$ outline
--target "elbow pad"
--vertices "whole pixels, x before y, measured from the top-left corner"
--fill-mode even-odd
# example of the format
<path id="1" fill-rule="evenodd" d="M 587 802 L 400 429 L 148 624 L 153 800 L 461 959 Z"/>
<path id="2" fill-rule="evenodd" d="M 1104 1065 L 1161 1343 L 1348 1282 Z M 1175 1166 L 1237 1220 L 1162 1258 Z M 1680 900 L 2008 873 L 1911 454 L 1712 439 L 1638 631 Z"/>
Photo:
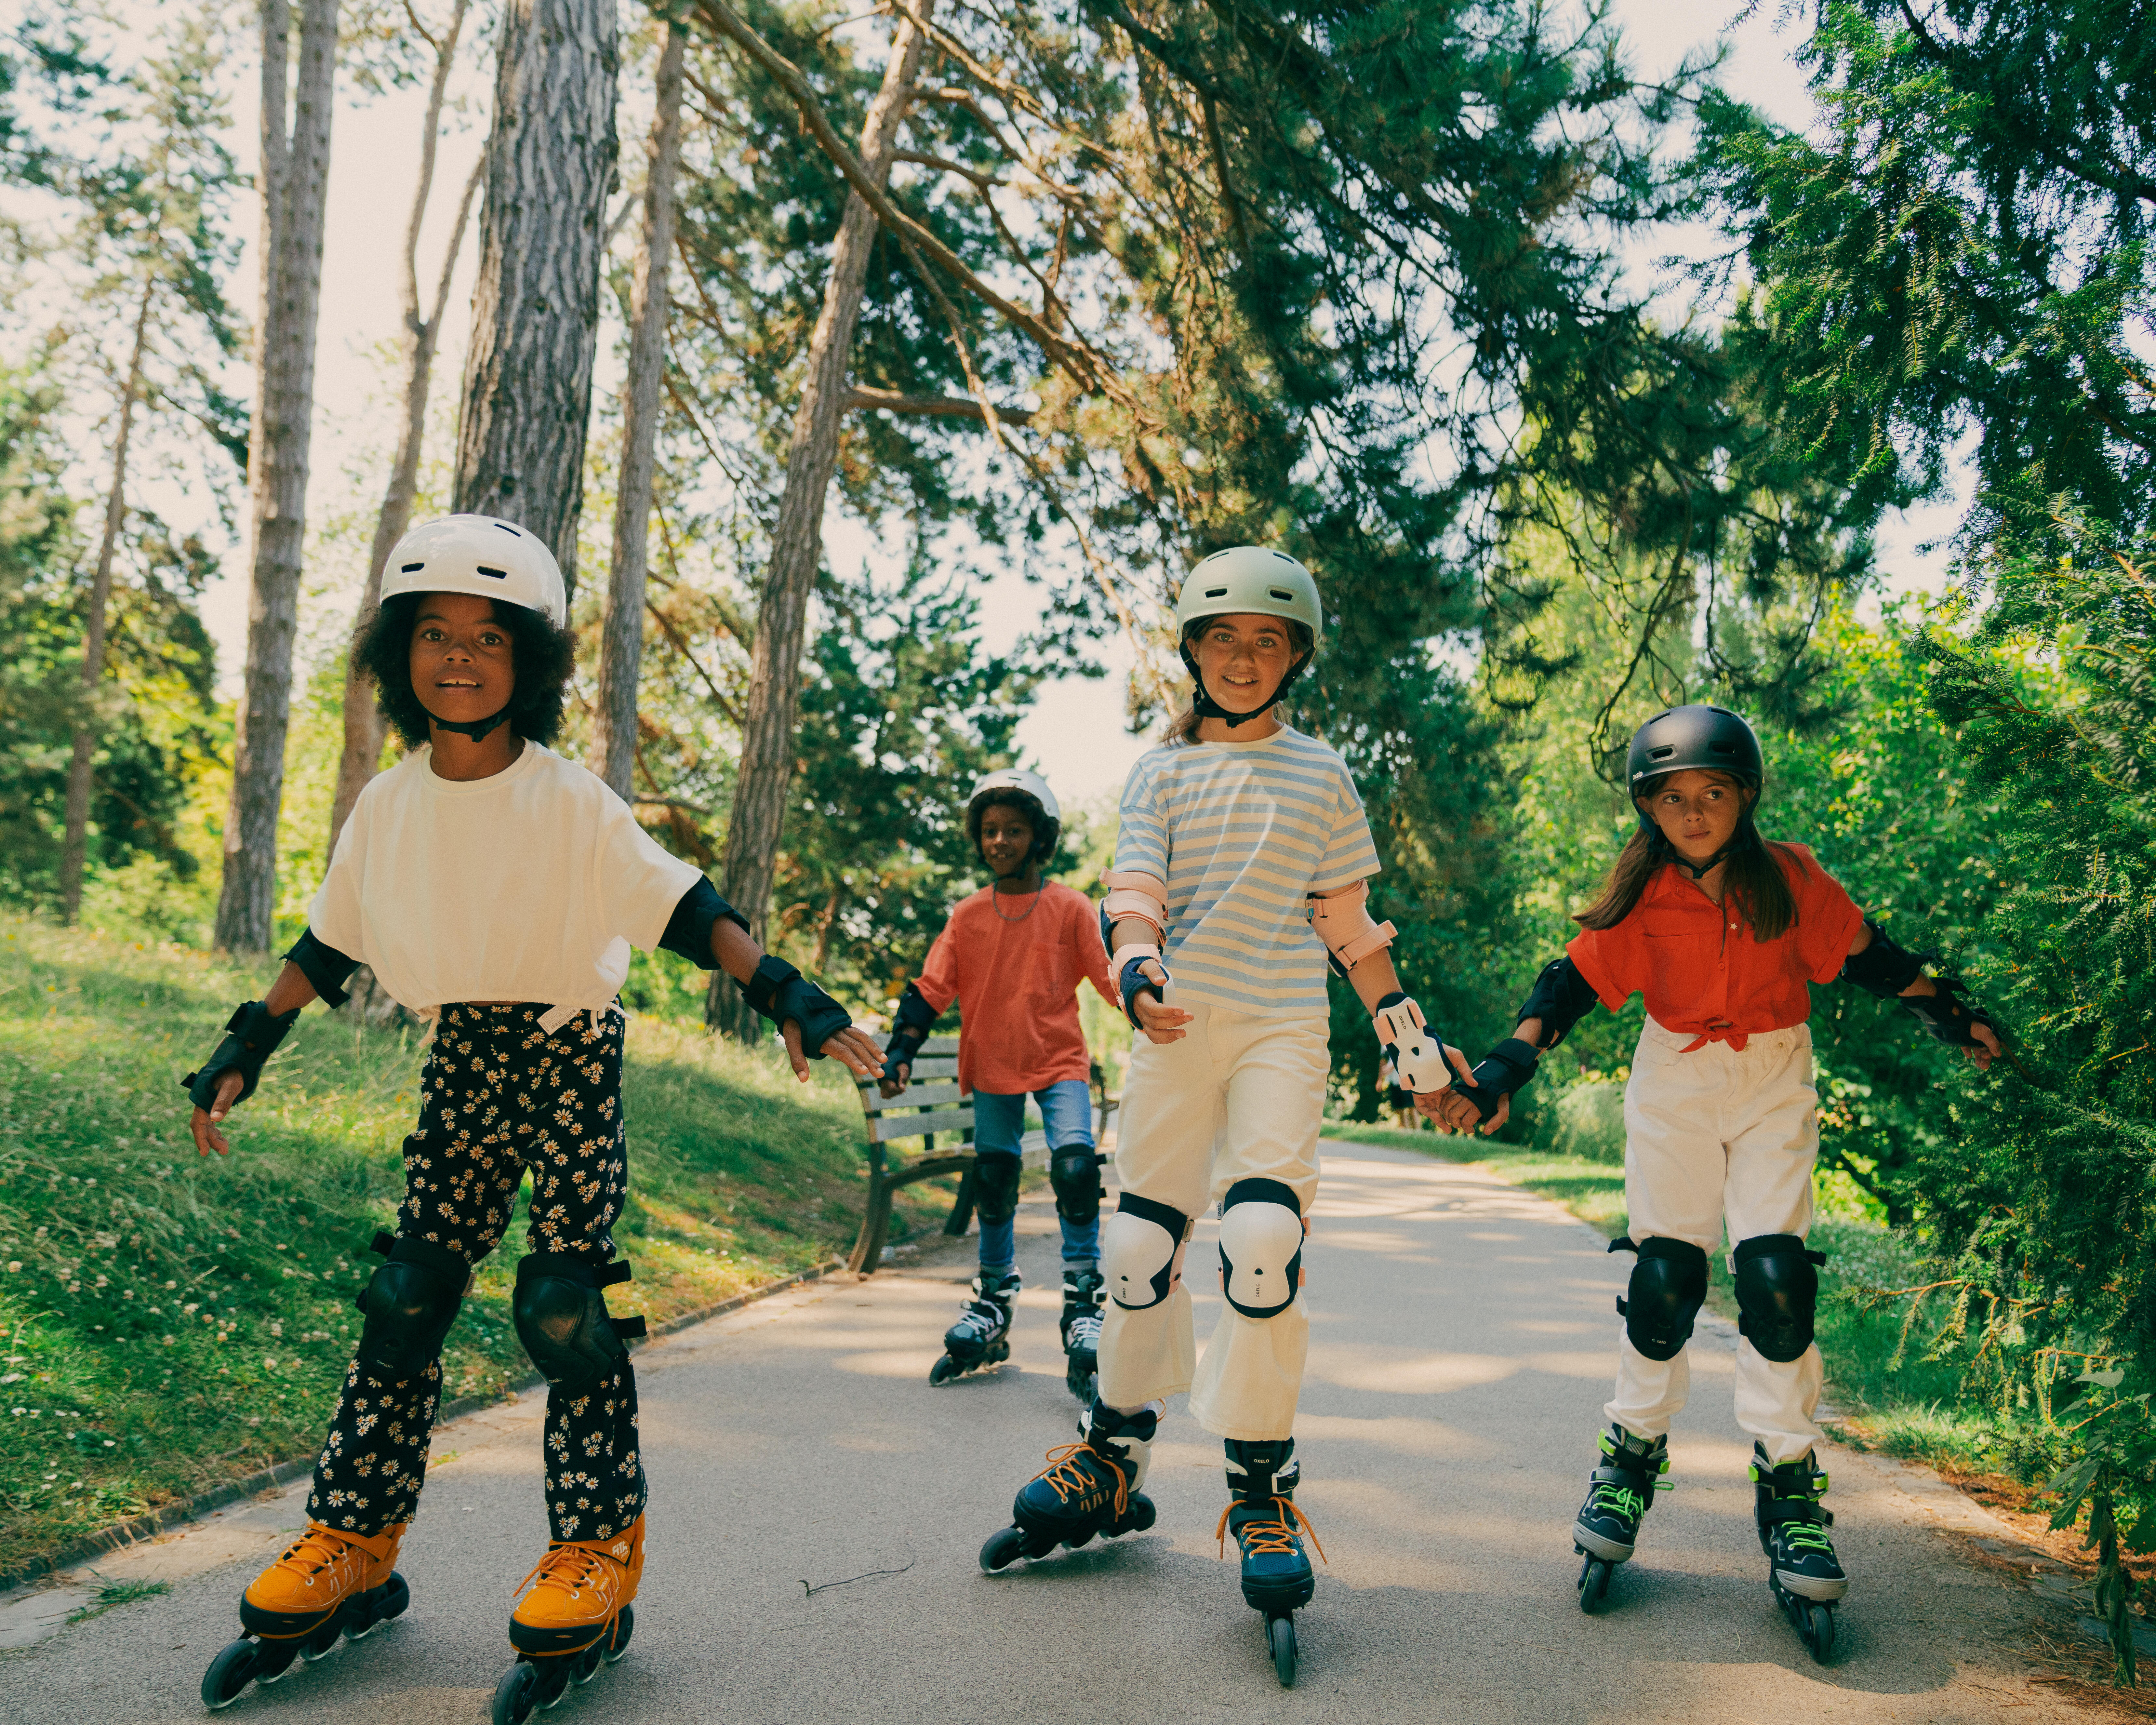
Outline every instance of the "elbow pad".
<path id="1" fill-rule="evenodd" d="M 1418 1095 L 1435 1093 L 1450 1088 L 1453 1074 L 1445 1056 L 1441 1039 L 1429 1029 L 1418 1004 L 1404 993 L 1395 992 L 1381 999 L 1373 1018 L 1378 1040 L 1394 1064 L 1401 1087 Z"/>
<path id="2" fill-rule="evenodd" d="M 214 1106 L 220 1080 L 227 1072 L 236 1070 L 243 1074 L 243 1086 L 234 1103 L 245 1101 L 255 1092 L 264 1065 L 300 1015 L 298 1008 L 280 1015 L 270 1014 L 261 1002 L 247 1002 L 237 1009 L 227 1024 L 227 1033 L 209 1059 L 198 1071 L 189 1073 L 179 1081 L 197 1107 L 207 1111 Z"/>
<path id="3" fill-rule="evenodd" d="M 1895 999 L 1921 977 L 1929 955 L 1912 953 L 1899 946 L 1875 920 L 1866 917 L 1862 925 L 1871 932 L 1871 941 L 1861 952 L 1853 952 L 1846 957 L 1839 978 L 1881 999 Z"/>
<path id="4" fill-rule="evenodd" d="M 1899 995 L 1898 1001 L 1938 1041 L 1958 1049 L 1978 1045 L 1973 1029 L 1979 1024 L 2002 1036 L 1995 1020 L 1980 1007 L 1957 998 L 1966 992 L 1966 984 L 1958 978 L 1942 976 L 1933 978 L 1937 993 L 1930 996 Z"/>
<path id="5" fill-rule="evenodd" d="M 766 953 L 743 992 L 750 1007 L 773 1024 L 782 1027 L 789 1019 L 800 1024 L 803 1053 L 811 1059 L 822 1059 L 822 1044 L 851 1024 L 851 1016 L 834 1000 L 787 962 Z"/>
<path id="6" fill-rule="evenodd" d="M 1534 1076 L 1537 1063 L 1537 1050 L 1522 1039 L 1513 1038 L 1500 1042 L 1473 1070 L 1474 1085 L 1462 1087 L 1457 1092 L 1473 1104 L 1483 1121 L 1493 1117 L 1503 1099 L 1519 1091 Z"/>
<path id="7" fill-rule="evenodd" d="M 1597 1004 L 1598 996 L 1568 955 L 1551 963 L 1539 973 L 1530 994 L 1516 1014 L 1516 1022 L 1535 1017 L 1543 1024 L 1541 1047 L 1545 1050 L 1558 1045 L 1573 1026 Z"/>
<path id="8" fill-rule="evenodd" d="M 299 968 L 319 996 L 333 1009 L 342 1006 L 348 998 L 345 985 L 358 965 L 358 961 L 318 940 L 310 927 L 283 957 Z"/>
<path id="9" fill-rule="evenodd" d="M 1328 951 L 1328 964 L 1335 974 L 1345 978 L 1363 958 L 1390 945 L 1398 932 L 1393 922 L 1373 923 L 1366 907 L 1369 888 L 1366 880 L 1329 895 L 1311 895 L 1308 901 L 1312 927 Z"/>
<path id="10" fill-rule="evenodd" d="M 712 950 L 711 932 L 717 922 L 728 919 L 749 933 L 747 920 L 718 893 L 707 879 L 699 878 L 678 902 L 658 943 L 660 949 L 677 953 L 704 970 L 720 968 Z"/>
<path id="11" fill-rule="evenodd" d="M 1153 931 L 1156 944 L 1165 941 L 1167 934 L 1167 887 L 1158 877 L 1144 871 L 1107 871 L 1103 874 L 1102 885 L 1107 889 L 1101 909 L 1104 925 L 1104 942 L 1111 942 L 1113 925 L 1127 917 L 1144 921 Z"/>

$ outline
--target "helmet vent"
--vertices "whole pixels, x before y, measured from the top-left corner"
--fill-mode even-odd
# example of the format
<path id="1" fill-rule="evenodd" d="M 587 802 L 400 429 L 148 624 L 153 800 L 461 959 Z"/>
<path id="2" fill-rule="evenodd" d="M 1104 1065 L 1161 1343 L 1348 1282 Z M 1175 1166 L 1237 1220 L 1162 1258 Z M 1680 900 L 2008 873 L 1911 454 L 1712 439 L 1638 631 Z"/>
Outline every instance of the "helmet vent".
<path id="1" fill-rule="evenodd" d="M 508 533 L 512 536 L 521 537 L 521 533 L 516 528 L 501 521 L 492 523 L 500 530 Z"/>
<path id="2" fill-rule="evenodd" d="M 1225 597 L 1229 589 L 1224 586 L 1216 588 L 1208 588 L 1204 596 L 1208 598 L 1215 598 Z"/>
<path id="3" fill-rule="evenodd" d="M 476 572 L 493 578 L 506 580 L 508 572 L 484 566 L 475 566 Z"/>
<path id="4" fill-rule="evenodd" d="M 1296 596 L 1290 592 L 1278 588 L 1269 588 L 1270 596 L 1276 600 L 1291 603 Z"/>
<path id="5" fill-rule="evenodd" d="M 400 572 L 415 572 L 422 570 L 426 567 L 424 562 L 404 564 L 400 568 Z"/>
<path id="6" fill-rule="evenodd" d="M 1665 745 L 1648 750 L 1649 759 L 1658 760 L 1666 758 L 1676 752 L 1675 745 Z"/>

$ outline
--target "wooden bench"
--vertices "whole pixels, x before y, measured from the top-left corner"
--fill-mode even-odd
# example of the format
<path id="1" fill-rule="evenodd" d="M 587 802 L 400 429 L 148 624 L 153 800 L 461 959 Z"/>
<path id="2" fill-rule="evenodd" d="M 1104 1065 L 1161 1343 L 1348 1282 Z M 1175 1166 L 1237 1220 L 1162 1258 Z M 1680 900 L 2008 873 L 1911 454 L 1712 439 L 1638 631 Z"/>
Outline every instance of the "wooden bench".
<path id="1" fill-rule="evenodd" d="M 884 1099 L 873 1079 L 857 1083 L 868 1129 L 869 1189 L 862 1225 L 849 1259 L 848 1270 L 860 1275 L 871 1274 L 880 1263 L 889 1225 L 894 1194 L 900 1187 L 945 1174 L 959 1173 L 960 1186 L 942 1230 L 947 1235 L 963 1236 L 972 1224 L 974 1205 L 973 1100 L 958 1090 L 956 1038 L 936 1038 L 925 1042 L 910 1068 L 908 1088 L 894 1098 Z M 1094 1107 L 1096 1145 L 1105 1152 L 1118 1100 L 1100 1093 L 1105 1086 L 1096 1085 Z M 1025 1169 L 1045 1169 L 1050 1161 L 1045 1132 L 1029 1132 L 1021 1141 L 1021 1163 Z M 910 1162 L 886 1150 L 886 1146 L 921 1138 L 920 1153 Z M 939 1137 L 948 1146 L 938 1151 Z"/>

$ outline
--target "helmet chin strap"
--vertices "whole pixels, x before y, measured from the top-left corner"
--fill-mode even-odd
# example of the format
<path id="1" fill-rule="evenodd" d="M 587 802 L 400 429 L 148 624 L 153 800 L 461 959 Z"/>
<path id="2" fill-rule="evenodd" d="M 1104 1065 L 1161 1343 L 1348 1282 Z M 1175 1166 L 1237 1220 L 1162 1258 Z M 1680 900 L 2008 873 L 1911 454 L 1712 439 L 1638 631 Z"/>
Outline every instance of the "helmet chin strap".
<path id="1" fill-rule="evenodd" d="M 507 722 L 511 716 L 509 706 L 506 706 L 488 718 L 475 721 L 453 721 L 441 719 L 429 711 L 429 717 L 433 725 L 440 729 L 467 736 L 476 742 L 483 740 L 495 729 Z"/>
<path id="2" fill-rule="evenodd" d="M 1656 852 L 1689 875 L 1696 881 L 1728 859 L 1757 845 L 1758 836 L 1748 808 L 1743 814 L 1730 840 L 1704 861 L 1694 863 L 1679 853 L 1643 810 L 1640 814 L 1641 823 L 1652 834 L 1651 845 Z"/>
<path id="3" fill-rule="evenodd" d="M 1193 708 L 1199 720 L 1219 718 L 1231 731 L 1261 716 L 1285 696 L 1314 655 L 1306 654 L 1283 676 L 1272 695 L 1256 708 L 1245 711 L 1235 711 L 1220 706 L 1206 691 L 1194 655 L 1186 647 L 1180 656 L 1193 677 L 1195 691 Z"/>

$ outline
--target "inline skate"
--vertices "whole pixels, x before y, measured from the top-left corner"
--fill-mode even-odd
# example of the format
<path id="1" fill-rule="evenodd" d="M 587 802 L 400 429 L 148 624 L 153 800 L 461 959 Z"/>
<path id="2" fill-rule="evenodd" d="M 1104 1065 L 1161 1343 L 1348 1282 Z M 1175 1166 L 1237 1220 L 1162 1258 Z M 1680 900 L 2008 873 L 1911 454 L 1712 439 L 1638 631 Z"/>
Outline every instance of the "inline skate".
<path id="1" fill-rule="evenodd" d="M 963 1306 L 959 1321 L 947 1331 L 943 1339 L 945 1352 L 931 1369 L 930 1383 L 940 1385 L 963 1373 L 1002 1363 L 1010 1353 L 1009 1337 L 1015 1301 L 1023 1285 L 1019 1272 L 1014 1268 L 993 1276 L 985 1271 L 977 1274 L 972 1283 L 972 1296 Z"/>
<path id="2" fill-rule="evenodd" d="M 399 1523 L 373 1537 L 346 1532 L 311 1522 L 305 1532 L 245 1589 L 239 1611 L 246 1635 L 228 1644 L 213 1660 L 201 1683 L 201 1697 L 210 1710 L 221 1710 L 237 1700 L 250 1682 L 271 1683 L 285 1676 L 297 1659 L 311 1663 L 327 1656 L 341 1638 L 356 1641 L 406 1610 L 410 1590 L 393 1566 L 406 1524 Z"/>
<path id="3" fill-rule="evenodd" d="M 521 1725 L 536 1710 L 555 1707 L 572 1683 L 582 1685 L 627 1653 L 634 1627 L 634 1602 L 644 1564 L 644 1518 L 641 1514 L 628 1529 L 610 1539 L 553 1542 L 525 1582 L 530 1587 L 512 1612 L 509 1636 L 519 1656 L 498 1683 L 492 1703 L 491 1725 Z"/>
<path id="4" fill-rule="evenodd" d="M 982 1549 L 978 1561 L 985 1572 L 997 1573 L 1020 1558 L 1043 1558 L 1060 1545 L 1076 1550 L 1098 1535 L 1111 1538 L 1153 1526 L 1156 1507 L 1142 1490 L 1161 1408 L 1158 1403 L 1126 1415 L 1096 1400 L 1081 1418 L 1080 1442 L 1047 1452 L 1050 1466 L 1020 1490 L 1014 1502 L 1012 1525 L 991 1536 Z"/>
<path id="5" fill-rule="evenodd" d="M 1769 1589 L 1816 1662 L 1825 1664 L 1831 1656 L 1835 1634 L 1835 1606 L 1847 1593 L 1849 1581 L 1836 1557 L 1829 1532 L 1834 1517 L 1819 1505 L 1830 1481 L 1812 1453 L 1779 1466 L 1770 1463 L 1763 1446 L 1756 1444 L 1750 1474 L 1756 1486 L 1755 1512 L 1761 1545 L 1770 1563 Z"/>
<path id="6" fill-rule="evenodd" d="M 1291 1439 L 1259 1441 L 1225 1440 L 1227 1481 L 1231 1496 L 1216 1532 L 1224 1555 L 1225 1538 L 1232 1533 L 1241 1549 L 1240 1584 L 1246 1604 L 1263 1615 L 1269 1647 L 1281 1686 L 1293 1686 L 1299 1658 L 1292 1612 L 1308 1604 L 1314 1594 L 1314 1572 L 1301 1543 L 1305 1537 L 1325 1556 L 1308 1520 L 1291 1501 L 1300 1475 Z"/>
<path id="7" fill-rule="evenodd" d="M 1633 1557 L 1640 1527 L 1658 1491 L 1670 1489 L 1666 1437 L 1643 1440 L 1614 1425 L 1598 1439 L 1604 1461 L 1592 1471 L 1589 1492 L 1573 1526 L 1574 1551 L 1584 1559 L 1576 1584 L 1582 1610 L 1592 1613 L 1604 1602 L 1614 1568 Z"/>

